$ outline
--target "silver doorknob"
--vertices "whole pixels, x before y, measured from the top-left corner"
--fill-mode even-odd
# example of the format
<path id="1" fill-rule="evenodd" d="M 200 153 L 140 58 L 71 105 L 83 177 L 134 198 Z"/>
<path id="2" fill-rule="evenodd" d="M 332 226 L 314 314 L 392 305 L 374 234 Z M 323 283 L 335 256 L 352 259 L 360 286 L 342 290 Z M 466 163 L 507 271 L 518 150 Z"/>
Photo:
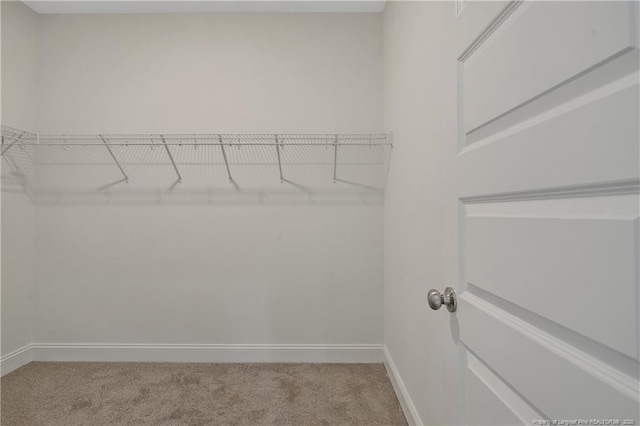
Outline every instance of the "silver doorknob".
<path id="1" fill-rule="evenodd" d="M 455 312 L 457 307 L 457 303 L 455 291 L 451 287 L 447 287 L 442 295 L 438 290 L 432 289 L 428 292 L 428 300 L 429 306 L 434 310 L 438 310 L 444 304 L 450 312 Z"/>

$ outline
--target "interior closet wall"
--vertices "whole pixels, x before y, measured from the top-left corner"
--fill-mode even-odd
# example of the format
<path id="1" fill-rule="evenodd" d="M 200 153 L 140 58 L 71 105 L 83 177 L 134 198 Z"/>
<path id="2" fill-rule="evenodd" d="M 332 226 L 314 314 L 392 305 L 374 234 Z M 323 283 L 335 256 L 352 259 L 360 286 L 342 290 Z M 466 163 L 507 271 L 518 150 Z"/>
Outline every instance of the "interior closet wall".
<path id="1" fill-rule="evenodd" d="M 383 255 L 382 202 L 365 203 L 356 198 L 338 205 L 323 202 L 273 203 L 257 198 L 251 202 L 203 205 L 148 203 L 141 205 L 88 205 L 63 203 L 38 207 L 36 222 L 38 257 L 34 340 L 39 343 L 159 343 L 219 343 L 382 344 Z M 382 119 L 382 14 L 247 14 L 241 15 L 197 14 L 191 15 L 43 15 L 39 16 L 38 131 L 45 133 L 337 132 L 380 132 Z"/>
<path id="2" fill-rule="evenodd" d="M 429 308 L 426 296 L 431 287 L 443 291 L 446 286 L 457 287 L 456 259 L 457 241 L 455 227 L 458 216 L 453 167 L 457 150 L 456 127 L 456 52 L 453 28 L 456 10 L 456 2 L 388 2 L 384 14 L 384 125 L 394 131 L 394 146 L 385 195 L 384 233 L 385 261 L 384 321 L 385 343 L 390 357 L 404 386 L 412 415 L 418 424 L 458 424 L 459 378 L 456 319 L 444 309 L 435 312 Z"/>
<path id="3" fill-rule="evenodd" d="M 1 218 L 2 222 L 1 249 L 1 336 L 1 353 L 3 357 L 30 344 L 33 330 L 34 260 L 35 256 L 34 229 L 35 208 L 31 200 L 18 183 L 17 178 L 3 163 L 2 169 Z M 17 127 L 33 130 L 36 126 L 36 109 L 37 15 L 20 2 L 5 1 L 1 3 L 1 38 L 2 60 L 1 79 L 2 123 L 12 123 Z"/>

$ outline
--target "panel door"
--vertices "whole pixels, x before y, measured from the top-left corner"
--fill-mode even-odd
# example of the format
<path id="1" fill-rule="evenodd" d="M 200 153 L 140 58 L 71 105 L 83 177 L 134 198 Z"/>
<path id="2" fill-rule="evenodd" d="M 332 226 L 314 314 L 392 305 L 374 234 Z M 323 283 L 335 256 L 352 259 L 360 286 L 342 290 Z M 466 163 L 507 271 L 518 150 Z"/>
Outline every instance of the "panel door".
<path id="1" fill-rule="evenodd" d="M 553 424 L 553 420 L 574 424 L 639 424 L 639 237 L 639 165 L 638 4 L 633 2 L 551 2 L 515 1 L 496 8 L 495 4 L 468 2 L 457 19 L 456 32 L 459 54 L 455 65 L 458 75 L 458 115 L 457 198 L 459 202 L 459 272 L 457 317 L 462 356 L 463 421 L 470 424 Z"/>

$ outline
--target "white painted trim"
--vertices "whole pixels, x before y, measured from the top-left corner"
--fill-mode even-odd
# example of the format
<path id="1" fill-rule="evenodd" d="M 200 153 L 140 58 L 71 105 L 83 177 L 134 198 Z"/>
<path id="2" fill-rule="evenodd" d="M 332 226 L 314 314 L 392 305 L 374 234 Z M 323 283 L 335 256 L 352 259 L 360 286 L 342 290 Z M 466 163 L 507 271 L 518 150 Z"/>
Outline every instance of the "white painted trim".
<path id="1" fill-rule="evenodd" d="M 327 345 L 311 344 L 189 344 L 68 344 L 42 343 L 33 345 L 33 361 L 91 361 L 114 362 L 193 362 L 197 363 L 260 362 L 268 362 L 347 363 L 370 363 L 383 362 L 383 344 L 331 344 Z"/>
<path id="2" fill-rule="evenodd" d="M 25 4 L 38 14 L 70 14 L 157 13 L 380 13 L 384 11 L 386 0 L 380 0 L 228 0 L 137 0 L 133 1 L 123 0 L 116 1 L 110 0 L 90 0 L 86 1 L 58 0 L 22 0 Z"/>
<path id="3" fill-rule="evenodd" d="M 3 376 L 27 364 L 33 360 L 33 354 L 32 345 L 30 344 L 22 347 L 0 358 L 0 375 Z"/>
<path id="4" fill-rule="evenodd" d="M 385 345 L 383 346 L 384 360 L 384 364 L 391 382 L 408 423 L 412 425 L 420 426 L 424 424 L 421 419 L 411 398 L 397 369 L 389 351 Z"/>

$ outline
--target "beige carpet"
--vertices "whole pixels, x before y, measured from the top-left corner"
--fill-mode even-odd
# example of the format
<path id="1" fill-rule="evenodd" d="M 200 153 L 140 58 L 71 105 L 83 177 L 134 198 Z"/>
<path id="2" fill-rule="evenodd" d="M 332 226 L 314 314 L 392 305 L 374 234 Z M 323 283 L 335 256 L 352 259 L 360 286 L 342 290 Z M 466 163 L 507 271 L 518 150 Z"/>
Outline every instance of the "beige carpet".
<path id="1" fill-rule="evenodd" d="M 329 425 L 407 425 L 383 364 L 189 364 L 167 363 L 53 363 L 33 362 L 1 378 L 1 426 L 47 426 L 142 425 Z"/>

